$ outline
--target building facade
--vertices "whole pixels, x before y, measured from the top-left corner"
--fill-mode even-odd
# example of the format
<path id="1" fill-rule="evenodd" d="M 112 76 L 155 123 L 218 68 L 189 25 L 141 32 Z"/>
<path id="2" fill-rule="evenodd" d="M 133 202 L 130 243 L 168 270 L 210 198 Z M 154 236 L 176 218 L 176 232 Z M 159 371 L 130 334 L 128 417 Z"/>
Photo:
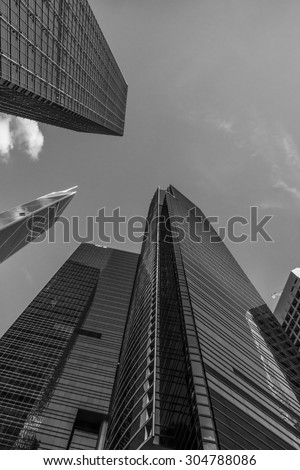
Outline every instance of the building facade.
<path id="1" fill-rule="evenodd" d="M 65 190 L 54 192 L 41 197 L 29 202 L 0 213 L 0 264 L 27 244 L 33 241 L 44 232 L 52 227 L 76 193 L 76 187 Z"/>
<path id="2" fill-rule="evenodd" d="M 1 38 L 0 47 L 0 111 L 77 131 L 104 134 L 123 135 L 127 94 L 127 85 L 91 9 L 87 0 L 2 0 L 1 4 L 0 27 Z"/>
<path id="3" fill-rule="evenodd" d="M 290 274 L 276 306 L 274 314 L 279 323 L 284 329 L 286 333 L 292 341 L 296 348 L 300 348 L 300 268 L 295 268 Z"/>
<path id="4" fill-rule="evenodd" d="M 253 317 L 261 332 L 264 339 L 267 343 L 280 366 L 286 378 L 299 401 L 300 399 L 300 352 L 294 341 L 290 336 L 287 326 L 283 327 L 265 304 L 250 310 Z"/>
<path id="5" fill-rule="evenodd" d="M 253 314 L 253 309 L 262 305 L 271 313 L 241 268 L 200 210 L 171 185 L 167 191 L 158 190 L 152 201 L 148 216 L 148 227 L 146 231 L 127 323 L 112 402 L 106 442 L 106 449 L 300 449 L 299 421 L 300 417 L 299 402 Z"/>
<path id="6" fill-rule="evenodd" d="M 136 268 L 138 254 L 86 244 L 82 244 L 65 263 L 0 340 L 0 449 L 92 449 L 103 447 L 110 400 Z"/>

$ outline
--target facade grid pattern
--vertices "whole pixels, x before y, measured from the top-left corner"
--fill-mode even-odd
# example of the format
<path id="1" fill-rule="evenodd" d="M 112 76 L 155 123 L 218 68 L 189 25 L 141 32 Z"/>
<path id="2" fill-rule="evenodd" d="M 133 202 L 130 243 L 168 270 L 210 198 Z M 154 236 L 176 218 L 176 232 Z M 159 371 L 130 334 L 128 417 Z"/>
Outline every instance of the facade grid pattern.
<path id="1" fill-rule="evenodd" d="M 196 235 L 201 238 L 201 242 L 193 240 L 188 231 L 189 225 L 184 223 L 185 238 L 177 246 L 181 253 L 190 300 L 204 367 L 205 375 L 207 379 L 214 420 L 219 443 L 221 449 L 278 449 L 299 448 L 300 440 L 298 425 L 300 415 L 299 403 L 270 346 L 265 340 L 252 314 L 252 309 L 265 303 L 222 241 L 218 237 L 211 225 L 207 223 L 205 229 L 200 217 L 205 220 L 204 214 L 190 201 L 173 187 L 170 187 L 174 197 L 167 196 L 170 215 L 186 216 L 196 209 Z"/>
<path id="2" fill-rule="evenodd" d="M 0 408 L 0 449 L 10 449 L 14 444 L 19 448 L 35 445 L 34 429 L 40 421 L 46 403 L 49 398 L 73 341 L 75 331 L 83 320 L 89 306 L 98 277 L 98 270 L 94 268 L 83 267 L 69 260 L 64 265 L 3 336 L 0 343 L 0 367 L 1 371 L 0 390 L 1 403 Z"/>
<path id="3" fill-rule="evenodd" d="M 112 403 L 106 443 L 108 449 L 188 448 L 201 449 L 300 449 L 300 408 L 296 382 L 290 379 L 299 371 L 289 363 L 287 371 L 267 336 L 254 310 L 263 305 L 265 320 L 272 314 L 228 249 L 218 236 L 201 211 L 171 185 L 167 191 L 158 190 L 152 201 L 127 323 Z M 168 244 L 166 241 L 165 225 L 156 221 L 163 215 L 167 220 Z M 178 222 L 185 236 L 177 243 Z M 195 233 L 191 233 L 187 217 L 193 218 Z M 288 339 L 281 326 L 279 333 Z M 193 441 L 188 430 L 192 431 Z"/>
<path id="4" fill-rule="evenodd" d="M 118 372 L 116 378 L 116 383 L 112 400 L 108 432 L 105 445 L 107 449 L 137 449 L 153 436 L 155 400 L 157 325 L 157 270 L 158 256 L 157 243 L 152 243 L 151 239 L 156 241 L 157 233 L 156 223 L 151 225 L 151 237 L 143 245 L 137 272 L 136 280 L 130 306 Z M 159 213 L 159 202 L 156 194 L 150 206 L 148 219 L 149 223 Z"/>
<path id="5" fill-rule="evenodd" d="M 18 115 L 78 131 L 119 135 L 123 135 L 127 94 L 127 85 L 89 5 L 87 0 L 3 0 L 1 4 L 0 27 L 1 38 L 0 45 L 0 109 L 4 112 Z"/>
<path id="6" fill-rule="evenodd" d="M 106 443 L 108 449 L 168 448 L 179 449 L 195 449 L 199 448 L 216 449 L 217 445 L 208 393 L 208 389 L 200 359 L 195 353 L 195 334 L 191 330 L 187 295 L 182 286 L 185 282 L 185 277 L 175 253 L 173 243 L 164 241 L 167 234 L 166 227 L 157 221 L 169 218 L 164 191 L 158 190 L 151 203 L 147 219 L 147 230 L 142 249 L 120 360 L 120 365 L 116 381 L 115 393 L 112 400 L 111 413 Z"/>
<path id="7" fill-rule="evenodd" d="M 0 449 L 93 449 L 103 447 L 111 396 L 114 383 L 138 258 L 138 254 L 99 247 L 83 243 L 65 263 L 2 338 L 0 342 L 0 368 L 1 372 L 0 389 Z"/>
<path id="8" fill-rule="evenodd" d="M 296 348 L 300 349 L 300 272 L 299 268 L 295 268 L 291 273 L 282 292 L 275 310 L 274 315 L 282 326 Z"/>
<path id="9" fill-rule="evenodd" d="M 39 449 L 92 449 L 103 447 L 105 430 L 108 417 L 111 396 L 121 347 L 138 257 L 138 254 L 107 248 L 107 249 L 88 244 L 82 244 L 73 254 L 70 259 L 84 267 L 100 270 L 97 283 L 97 287 L 88 312 L 81 327 L 77 332 L 74 343 L 52 395 L 43 414 L 43 418 L 37 433 L 37 439 L 39 443 Z"/>

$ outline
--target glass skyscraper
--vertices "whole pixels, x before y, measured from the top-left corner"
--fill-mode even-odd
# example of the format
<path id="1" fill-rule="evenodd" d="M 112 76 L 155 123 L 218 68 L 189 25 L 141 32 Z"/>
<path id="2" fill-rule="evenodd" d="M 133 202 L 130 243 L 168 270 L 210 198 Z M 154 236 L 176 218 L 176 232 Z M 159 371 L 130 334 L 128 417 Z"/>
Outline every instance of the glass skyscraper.
<path id="1" fill-rule="evenodd" d="M 103 447 L 111 396 L 136 268 L 137 254 L 82 243 L 0 340 L 0 449 L 92 449 Z"/>
<path id="2" fill-rule="evenodd" d="M 200 210 L 171 185 L 166 191 L 157 190 L 150 206 L 146 231 L 127 323 L 112 402 L 106 444 L 107 449 L 149 449 L 153 448 L 184 449 L 300 449 L 300 405 L 288 381 L 279 366 L 251 311 L 265 303 L 241 268 Z"/>
<path id="3" fill-rule="evenodd" d="M 275 309 L 274 314 L 279 323 L 285 330 L 296 348 L 300 348 L 300 268 L 296 268 L 291 271 L 285 286 L 281 294 Z"/>
<path id="4" fill-rule="evenodd" d="M 54 192 L 38 198 L 29 202 L 0 213 L 0 264 L 27 244 L 31 242 L 44 232 L 52 227 L 76 193 L 76 187 L 65 190 Z"/>
<path id="5" fill-rule="evenodd" d="M 1 10 L 0 21 L 0 111 L 77 131 L 93 133 L 119 135 L 123 135 L 127 94 L 127 85 L 98 24 L 87 0 L 2 0 L 0 6 Z"/>
<path id="6" fill-rule="evenodd" d="M 276 341 L 269 337 L 268 325 L 271 313 L 241 268 L 200 210 L 171 185 L 167 190 L 157 190 L 150 205 L 141 255 L 87 244 L 81 245 L 3 337 L 0 342 L 1 391 L 0 428 L 1 448 L 78 449 L 202 449 L 206 450 L 295 449 L 300 449 L 300 396 L 297 386 L 297 368 L 286 367 L 280 356 L 279 341 L 282 349 L 287 345 L 281 326 Z"/>

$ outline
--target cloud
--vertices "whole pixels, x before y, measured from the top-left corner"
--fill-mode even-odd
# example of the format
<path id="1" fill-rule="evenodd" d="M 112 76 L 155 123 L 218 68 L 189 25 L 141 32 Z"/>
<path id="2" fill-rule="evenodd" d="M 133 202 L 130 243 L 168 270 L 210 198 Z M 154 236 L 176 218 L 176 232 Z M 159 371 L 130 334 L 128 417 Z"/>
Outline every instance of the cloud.
<path id="1" fill-rule="evenodd" d="M 282 190 L 300 202 L 300 159 L 297 147 L 290 133 L 285 129 L 283 125 L 278 123 L 274 124 L 267 124 L 264 120 L 260 119 L 256 123 L 256 125 L 252 132 L 250 139 L 254 150 L 253 156 L 260 155 L 270 168 L 270 178 L 272 188 Z"/>
<path id="2" fill-rule="evenodd" d="M 233 123 L 230 121 L 222 120 L 218 122 L 218 127 L 219 129 L 224 131 L 226 134 L 230 134 L 233 133 Z"/>
<path id="3" fill-rule="evenodd" d="M 289 166 L 292 166 L 300 170 L 300 160 L 298 151 L 295 143 L 292 137 L 286 130 L 282 128 L 280 133 L 278 136 L 278 141 L 279 145 L 282 149 L 286 162 Z"/>
<path id="4" fill-rule="evenodd" d="M 296 143 L 291 135 L 282 123 L 276 122 L 269 122 L 258 114 L 255 110 L 251 112 L 248 110 L 245 116 L 233 116 L 228 119 L 216 114 L 210 116 L 206 118 L 206 122 L 210 123 L 213 127 L 221 132 L 231 139 L 234 145 L 241 149 L 241 158 L 260 158 L 267 166 L 269 173 L 266 178 L 266 182 L 271 188 L 284 192 L 295 199 L 298 203 L 300 200 L 300 158 Z M 281 202 L 273 201 L 275 202 L 262 202 L 260 207 L 267 208 L 279 208 L 283 207 Z"/>
<path id="5" fill-rule="evenodd" d="M 289 194 L 297 200 L 300 201 L 300 187 L 299 183 L 300 177 L 300 159 L 297 147 L 291 135 L 283 128 L 281 128 L 276 137 L 278 142 L 279 152 L 281 159 L 277 159 L 277 162 L 272 164 L 272 176 L 273 188 L 279 189 Z"/>
<path id="6" fill-rule="evenodd" d="M 16 126 L 13 133 L 15 140 L 21 149 L 23 149 L 29 155 L 32 160 L 37 160 L 42 149 L 44 142 L 44 137 L 40 130 L 37 122 L 30 120 L 17 117 L 15 121 Z"/>
<path id="7" fill-rule="evenodd" d="M 10 152 L 13 148 L 14 144 L 13 141 L 13 137 L 10 128 L 10 124 L 12 120 L 12 116 L 4 115 L 5 114 L 0 114 L 0 157 L 3 161 L 7 161 L 9 157 Z"/>
<path id="8" fill-rule="evenodd" d="M 287 184 L 283 179 L 278 178 L 278 179 L 273 185 L 274 188 L 278 188 L 283 190 L 292 195 L 300 201 L 300 190 L 295 187 L 292 187 Z"/>
<path id="9" fill-rule="evenodd" d="M 38 160 L 40 152 L 41 152 L 44 144 L 44 136 L 40 130 L 37 122 L 28 119 L 2 114 L 0 114 L 0 159 L 7 162 L 9 159 L 11 150 L 17 148 L 27 154 L 33 160 Z"/>
<path id="10" fill-rule="evenodd" d="M 234 124 L 233 120 L 231 119 L 223 119 L 215 115 L 211 115 L 213 116 L 207 116 L 206 121 L 210 123 L 217 129 L 224 132 L 226 134 L 233 134 L 234 132 L 233 128 Z"/>

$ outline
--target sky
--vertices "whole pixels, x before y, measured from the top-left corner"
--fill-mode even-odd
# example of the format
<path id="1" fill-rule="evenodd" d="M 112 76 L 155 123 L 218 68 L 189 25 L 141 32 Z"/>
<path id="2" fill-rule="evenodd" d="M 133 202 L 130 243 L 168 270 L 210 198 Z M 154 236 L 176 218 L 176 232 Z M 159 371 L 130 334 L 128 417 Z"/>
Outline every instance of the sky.
<path id="1" fill-rule="evenodd" d="M 136 215 L 145 216 L 152 196 L 158 186 L 165 188 L 171 183 L 202 209 L 207 216 L 218 216 L 223 227 L 232 216 L 249 217 L 251 206 L 257 206 L 259 219 L 266 215 L 273 215 L 266 228 L 274 242 L 263 241 L 234 243 L 227 240 L 226 244 L 269 306 L 273 309 L 277 300 L 271 299 L 272 293 L 281 291 L 291 270 L 300 265 L 298 242 L 300 227 L 300 66 L 299 55 L 300 33 L 300 3 L 296 0 L 185 0 L 91 0 L 90 4 L 128 84 L 128 99 L 124 137 L 78 133 L 42 124 L 34 125 L 30 132 L 17 120 L 0 122 L 0 212 L 48 193 L 78 185 L 78 193 L 63 214 L 67 217 L 79 216 L 81 236 L 85 235 L 86 216 L 95 216 L 103 206 L 108 214 L 120 206 L 120 213 L 128 218 Z M 0 265 L 0 334 L 4 333 L 75 249 L 78 242 L 64 243 L 61 228 L 57 225 L 55 242 L 32 243 Z M 129 242 L 121 244 L 114 242 L 109 246 L 139 252 L 140 245 Z M 13 139 L 5 143 L 8 125 L 12 125 Z"/>

